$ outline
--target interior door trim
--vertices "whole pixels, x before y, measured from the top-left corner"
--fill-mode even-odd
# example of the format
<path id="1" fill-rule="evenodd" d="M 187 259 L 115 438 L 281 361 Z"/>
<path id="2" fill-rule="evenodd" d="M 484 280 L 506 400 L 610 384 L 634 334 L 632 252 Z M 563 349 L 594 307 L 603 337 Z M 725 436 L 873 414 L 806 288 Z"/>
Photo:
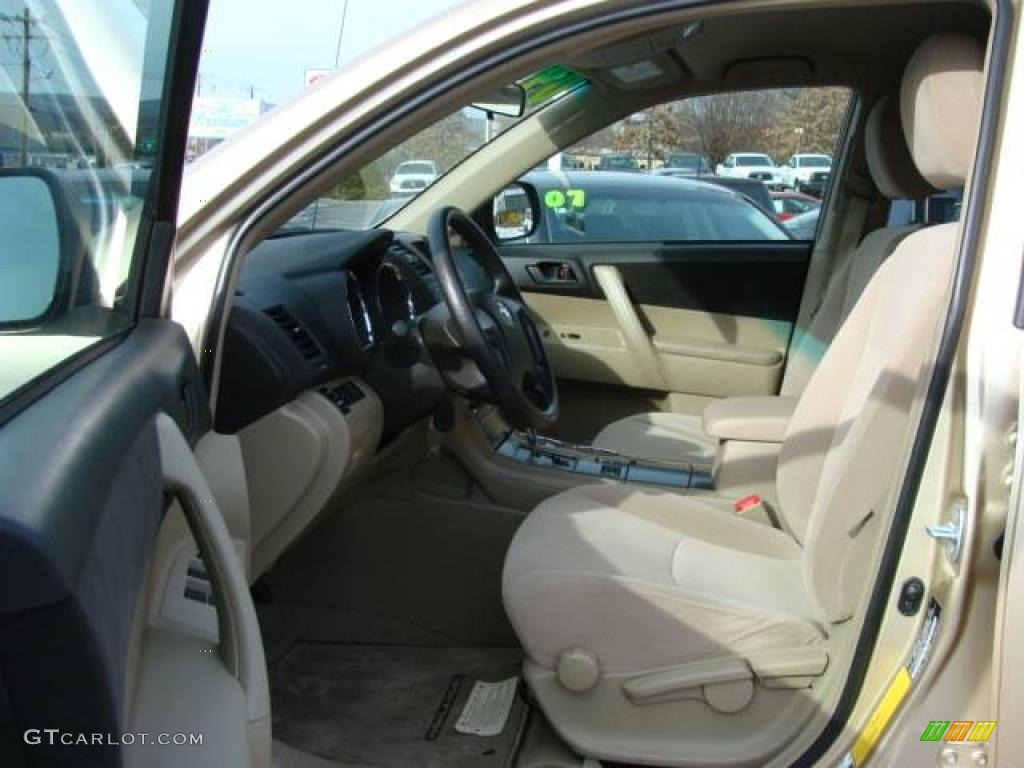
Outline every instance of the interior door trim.
<path id="1" fill-rule="evenodd" d="M 191 449 L 177 425 L 165 414 L 158 414 L 156 422 L 166 489 L 177 497 L 210 577 L 216 602 L 219 634 L 218 648 L 226 667 L 238 680 L 245 692 L 250 723 L 270 718 L 269 686 L 261 633 L 244 570 L 214 496 L 196 461 Z"/>
<path id="2" fill-rule="evenodd" d="M 655 349 L 651 337 L 634 306 L 617 267 L 612 265 L 598 265 L 593 268 L 593 274 L 609 305 L 615 318 L 616 323 L 637 363 L 648 370 L 648 375 L 662 390 L 667 391 L 671 388 Z"/>

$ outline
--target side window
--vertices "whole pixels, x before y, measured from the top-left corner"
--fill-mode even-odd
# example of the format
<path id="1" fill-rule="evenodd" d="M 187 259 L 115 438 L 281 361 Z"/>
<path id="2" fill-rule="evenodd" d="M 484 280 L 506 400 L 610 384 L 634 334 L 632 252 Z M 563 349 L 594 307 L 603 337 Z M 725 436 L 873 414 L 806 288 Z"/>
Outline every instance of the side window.
<path id="1" fill-rule="evenodd" d="M 767 241 L 815 238 L 819 209 L 831 178 L 832 159 L 850 100 L 850 90 L 837 88 L 802 88 L 709 95 L 658 105 L 624 119 L 563 150 L 563 155 L 574 158 L 574 169 L 560 171 L 540 165 L 519 180 L 536 191 L 540 203 L 539 222 L 528 235 L 510 226 L 497 233 L 501 240 L 512 243 Z"/>
<path id="2" fill-rule="evenodd" d="M 0 387 L 0 402 L 66 359 L 132 326 L 136 316 L 138 269 L 135 245 L 160 139 L 158 126 L 173 5 L 169 3 L 125 3 L 118 13 L 101 14 L 97 3 L 80 2 L 0 0 L 0 22 L 9 50 L 1 63 L 0 94 L 4 104 L 0 148 Z M 117 56 L 91 55 L 98 51 L 117 51 Z"/>

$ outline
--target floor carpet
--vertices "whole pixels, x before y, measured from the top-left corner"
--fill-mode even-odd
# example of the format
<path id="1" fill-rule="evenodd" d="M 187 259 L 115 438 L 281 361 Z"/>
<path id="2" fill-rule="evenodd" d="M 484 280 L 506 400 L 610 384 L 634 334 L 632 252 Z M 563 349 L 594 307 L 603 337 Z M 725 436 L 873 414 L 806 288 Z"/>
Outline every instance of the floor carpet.
<path id="1" fill-rule="evenodd" d="M 522 652 L 518 649 L 386 646 L 303 643 L 295 646 L 270 668 L 274 736 L 277 741 L 319 757 L 360 768 L 505 768 L 512 763 L 529 711 L 521 696 L 517 696 L 504 730 L 495 737 L 483 737 L 458 733 L 454 727 L 475 681 L 498 682 L 518 675 Z"/>

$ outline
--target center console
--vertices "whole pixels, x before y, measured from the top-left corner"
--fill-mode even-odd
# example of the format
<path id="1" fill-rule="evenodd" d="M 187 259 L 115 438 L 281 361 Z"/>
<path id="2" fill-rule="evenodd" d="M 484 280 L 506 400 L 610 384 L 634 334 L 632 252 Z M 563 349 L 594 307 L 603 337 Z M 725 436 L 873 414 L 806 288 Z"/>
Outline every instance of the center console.
<path id="1" fill-rule="evenodd" d="M 635 483 L 705 490 L 714 490 L 711 468 L 688 463 L 670 464 L 628 457 L 614 452 L 588 445 L 577 445 L 538 435 L 509 429 L 493 431 L 489 437 L 494 448 L 499 455 L 512 460 L 540 467 L 601 479 L 607 479 L 625 483 Z"/>

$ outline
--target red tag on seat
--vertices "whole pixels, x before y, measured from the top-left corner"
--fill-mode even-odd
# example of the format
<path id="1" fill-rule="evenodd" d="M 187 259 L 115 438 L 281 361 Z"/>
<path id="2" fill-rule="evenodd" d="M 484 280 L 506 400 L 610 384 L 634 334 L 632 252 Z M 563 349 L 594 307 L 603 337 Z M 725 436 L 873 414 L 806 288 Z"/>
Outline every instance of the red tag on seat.
<path id="1" fill-rule="evenodd" d="M 734 510 L 736 514 L 740 515 L 745 513 L 754 508 L 762 505 L 762 498 L 757 494 L 744 497 L 734 503 Z"/>

